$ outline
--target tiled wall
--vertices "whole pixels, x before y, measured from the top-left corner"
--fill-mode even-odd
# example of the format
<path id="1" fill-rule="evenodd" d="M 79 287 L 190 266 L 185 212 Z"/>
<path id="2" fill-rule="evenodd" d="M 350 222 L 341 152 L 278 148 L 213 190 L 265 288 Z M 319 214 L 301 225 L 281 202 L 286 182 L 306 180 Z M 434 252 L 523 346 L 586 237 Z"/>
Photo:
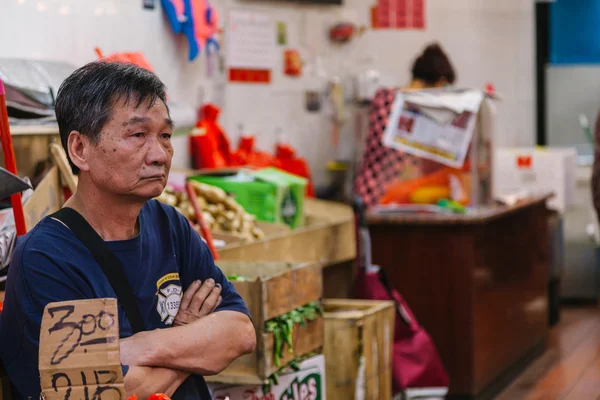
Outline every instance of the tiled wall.
<path id="1" fill-rule="evenodd" d="M 246 131 L 256 133 L 261 147 L 270 150 L 275 140 L 275 127 L 281 128 L 288 139 L 310 162 L 319 183 L 325 180 L 323 169 L 326 162 L 337 155 L 344 157 L 348 155 L 353 133 L 352 116 L 342 131 L 342 147 L 337 151 L 331 144 L 328 116 L 304 112 L 303 91 L 308 78 L 290 79 L 281 75 L 281 66 L 276 67 L 273 84 L 267 86 L 231 85 L 216 73 L 210 78 L 206 76 L 206 60 L 202 57 L 192 64 L 187 62 L 187 46 L 183 38 L 175 38 L 169 31 L 158 4 L 155 11 L 142 10 L 142 0 L 0 0 L 0 56 L 8 57 L 47 58 L 69 60 L 78 65 L 95 58 L 94 47 L 99 46 L 104 52 L 142 50 L 168 86 L 172 97 L 196 103 L 202 91 L 204 98 L 225 105 L 222 123 L 236 142 L 239 123 L 243 123 Z M 224 21 L 226 10 L 236 6 L 267 11 L 275 20 L 287 22 L 289 47 L 295 47 L 306 56 L 311 49 L 322 56 L 327 72 L 345 77 L 367 68 L 379 68 L 388 84 L 401 85 L 409 81 L 410 62 L 427 41 L 439 40 L 451 56 L 456 66 L 459 86 L 483 87 L 487 82 L 493 82 L 505 99 L 498 105 L 497 145 L 530 145 L 534 143 L 534 2 L 530 0 L 427 0 L 426 27 L 425 31 L 369 31 L 349 44 L 341 47 L 333 46 L 322 40 L 326 35 L 328 24 L 336 19 L 349 19 L 360 24 L 368 24 L 370 0 L 347 0 L 344 7 L 288 6 L 268 1 L 228 0 L 211 0 Z M 178 139 L 178 167 L 187 164 L 186 139 Z"/>

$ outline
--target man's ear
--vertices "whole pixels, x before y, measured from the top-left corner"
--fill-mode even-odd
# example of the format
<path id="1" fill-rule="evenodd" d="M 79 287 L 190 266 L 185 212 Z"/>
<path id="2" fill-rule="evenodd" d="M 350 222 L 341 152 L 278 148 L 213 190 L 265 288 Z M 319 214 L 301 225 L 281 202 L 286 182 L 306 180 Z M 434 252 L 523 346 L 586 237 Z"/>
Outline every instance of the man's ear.
<path id="1" fill-rule="evenodd" d="M 67 145 L 69 157 L 75 166 L 76 166 L 82 171 L 89 171 L 88 159 L 90 146 L 92 145 L 88 137 L 82 134 L 78 131 L 74 131 L 76 130 L 70 132 L 68 139 Z"/>

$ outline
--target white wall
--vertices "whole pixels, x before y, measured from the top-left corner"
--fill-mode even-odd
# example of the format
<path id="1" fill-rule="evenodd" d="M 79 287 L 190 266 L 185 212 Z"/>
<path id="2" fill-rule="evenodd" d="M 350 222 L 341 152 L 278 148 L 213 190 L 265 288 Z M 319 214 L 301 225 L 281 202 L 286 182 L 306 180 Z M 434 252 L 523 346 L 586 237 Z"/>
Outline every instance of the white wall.
<path id="1" fill-rule="evenodd" d="M 142 0 L 0 0 L 0 57 L 17 57 L 68 60 L 80 64 L 95 59 L 94 47 L 99 46 L 106 52 L 142 50 L 169 88 L 170 96 L 197 104 L 201 87 L 205 94 L 204 98 L 224 105 L 223 125 L 237 143 L 237 124 L 243 123 L 246 131 L 257 134 L 261 147 L 270 151 L 275 140 L 275 127 L 282 128 L 287 138 L 310 162 L 318 182 L 325 180 L 323 172 L 324 164 L 335 154 L 330 139 L 328 119 L 322 115 L 309 114 L 304 111 L 303 87 L 307 84 L 306 78 L 292 79 L 282 76 L 280 64 L 276 66 L 272 85 L 256 85 L 228 84 L 222 76 L 205 77 L 206 60 L 202 57 L 192 64 L 187 62 L 187 46 L 183 38 L 176 38 L 171 34 L 158 4 L 155 11 L 142 10 Z M 287 22 L 288 28 L 288 47 L 298 48 L 305 57 L 310 47 L 323 57 L 328 73 L 343 76 L 369 68 L 380 69 L 389 84 L 402 85 L 408 81 L 410 64 L 426 42 L 438 39 L 451 56 L 456 66 L 459 86 L 483 87 L 487 81 L 492 81 L 505 100 L 498 106 L 499 117 L 496 141 L 498 145 L 532 145 L 534 141 L 534 2 L 529 0 L 484 1 L 480 0 L 427 0 L 426 31 L 369 31 L 345 47 L 332 46 L 325 40 L 328 26 L 332 21 L 348 18 L 360 24 L 368 24 L 370 7 L 375 1 L 361 0 L 346 0 L 344 7 L 292 6 L 269 1 L 227 0 L 211 0 L 225 21 L 225 12 L 234 6 L 267 11 L 275 20 Z M 180 138 L 177 165 L 182 166 L 187 162 L 186 141 Z M 353 127 L 350 121 L 342 131 L 342 140 L 347 143 L 352 140 Z M 347 157 L 348 146 L 344 146 L 339 154 Z"/>
<path id="2" fill-rule="evenodd" d="M 578 116 L 582 113 L 587 116 L 593 133 L 597 114 L 600 109 L 600 66 L 587 65 L 585 66 L 549 66 L 546 70 L 547 100 L 547 135 L 548 144 L 554 146 L 568 146 L 579 145 L 580 149 L 591 146 L 587 145 L 587 140 L 579 123 Z"/>

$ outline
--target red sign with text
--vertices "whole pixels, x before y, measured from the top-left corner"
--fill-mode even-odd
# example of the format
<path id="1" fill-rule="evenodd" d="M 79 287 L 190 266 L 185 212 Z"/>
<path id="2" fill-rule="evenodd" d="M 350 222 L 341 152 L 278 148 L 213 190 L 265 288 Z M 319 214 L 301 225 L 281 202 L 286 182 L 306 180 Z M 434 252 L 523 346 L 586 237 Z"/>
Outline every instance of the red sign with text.
<path id="1" fill-rule="evenodd" d="M 373 10 L 372 20 L 373 28 L 378 29 L 425 29 L 425 0 L 378 0 L 377 6 Z"/>

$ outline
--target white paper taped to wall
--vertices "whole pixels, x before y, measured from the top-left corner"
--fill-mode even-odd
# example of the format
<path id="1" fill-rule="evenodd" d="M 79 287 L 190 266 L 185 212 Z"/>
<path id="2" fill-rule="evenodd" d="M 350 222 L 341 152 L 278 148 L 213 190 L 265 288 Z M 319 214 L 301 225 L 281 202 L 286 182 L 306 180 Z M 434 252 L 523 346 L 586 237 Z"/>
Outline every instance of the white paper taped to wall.
<path id="1" fill-rule="evenodd" d="M 227 64 L 229 68 L 266 70 L 273 70 L 276 58 L 276 30 L 275 23 L 268 14 L 253 11 L 237 10 L 230 10 L 228 18 L 228 25 L 226 31 L 227 38 L 226 55 Z"/>

